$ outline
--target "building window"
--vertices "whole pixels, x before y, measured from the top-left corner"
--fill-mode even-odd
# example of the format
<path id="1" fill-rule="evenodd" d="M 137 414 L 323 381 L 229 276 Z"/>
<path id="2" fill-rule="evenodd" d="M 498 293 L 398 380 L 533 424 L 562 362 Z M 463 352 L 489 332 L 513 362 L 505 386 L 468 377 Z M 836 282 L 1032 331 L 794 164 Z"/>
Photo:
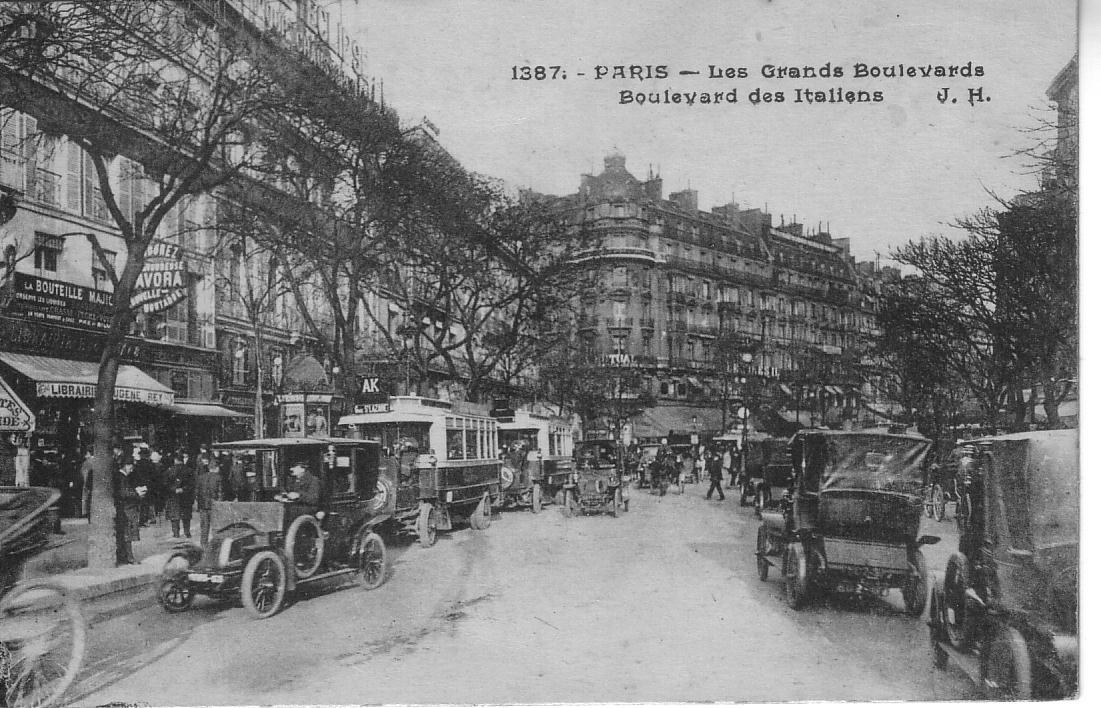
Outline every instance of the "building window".
<path id="1" fill-rule="evenodd" d="M 39 270 L 54 272 L 58 271 L 58 262 L 62 250 L 63 240 L 58 237 L 42 233 L 35 233 L 35 249 L 34 254 L 35 268 Z"/>
<path id="2" fill-rule="evenodd" d="M 93 287 L 98 290 L 113 291 L 113 286 L 109 278 L 108 273 L 97 256 L 93 256 L 94 260 L 92 270 Z M 103 258 L 109 265 L 111 269 L 117 273 L 116 267 L 116 259 L 117 253 L 109 250 L 102 250 Z"/>

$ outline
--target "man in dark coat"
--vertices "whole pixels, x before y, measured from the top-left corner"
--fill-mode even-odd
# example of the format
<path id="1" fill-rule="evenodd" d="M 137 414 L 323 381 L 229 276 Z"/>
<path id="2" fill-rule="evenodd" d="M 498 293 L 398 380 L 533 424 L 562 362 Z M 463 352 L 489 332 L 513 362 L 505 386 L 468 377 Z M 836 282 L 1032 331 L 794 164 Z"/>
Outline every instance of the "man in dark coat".
<path id="1" fill-rule="evenodd" d="M 165 514 L 171 525 L 173 538 L 179 538 L 181 522 L 183 529 L 184 537 L 191 538 L 191 530 L 192 510 L 195 498 L 195 473 L 191 466 L 189 453 L 185 450 L 181 450 L 177 453 L 175 463 L 170 467 L 166 476 L 167 494 L 165 505 Z"/>
<path id="2" fill-rule="evenodd" d="M 712 494 L 717 490 L 720 502 L 726 499 L 722 487 L 723 472 L 721 458 L 717 456 L 714 452 L 709 452 L 705 467 L 711 483 L 705 499 L 711 499 Z"/>
<path id="3" fill-rule="evenodd" d="M 114 488 L 116 538 L 116 555 L 118 564 L 133 564 L 137 562 L 133 553 L 132 543 L 140 539 L 140 507 L 142 499 L 146 496 L 147 487 L 138 483 L 134 470 L 134 462 L 124 459 L 115 473 Z"/>
<path id="4" fill-rule="evenodd" d="M 133 473 L 136 485 L 144 486 L 148 489 L 155 489 L 158 482 L 158 475 L 156 467 L 151 458 L 151 450 L 146 444 L 139 449 L 138 460 L 133 467 Z M 140 522 L 142 526 L 155 522 L 153 501 L 155 494 L 148 494 L 141 500 L 140 511 Z"/>
<path id="5" fill-rule="evenodd" d="M 200 543 L 205 544 L 209 539 L 211 521 L 212 503 L 223 499 L 223 483 L 219 466 L 216 460 L 204 458 L 200 461 L 195 493 L 200 522 Z"/>
<path id="6" fill-rule="evenodd" d="M 304 463 L 296 462 L 291 467 L 290 471 L 293 478 L 288 491 L 278 496 L 277 501 L 298 503 L 313 508 L 320 504 L 321 486 L 319 479 L 308 471 Z"/>

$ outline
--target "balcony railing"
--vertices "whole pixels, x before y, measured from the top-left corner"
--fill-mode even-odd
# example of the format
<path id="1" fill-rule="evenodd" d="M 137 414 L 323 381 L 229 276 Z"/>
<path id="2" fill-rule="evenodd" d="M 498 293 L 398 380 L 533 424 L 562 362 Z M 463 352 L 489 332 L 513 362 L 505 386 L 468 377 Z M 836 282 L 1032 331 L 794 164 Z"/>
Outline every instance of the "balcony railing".
<path id="1" fill-rule="evenodd" d="M 668 322 L 668 330 L 672 332 L 685 332 L 689 329 L 687 323 L 683 321 L 674 320 Z"/>

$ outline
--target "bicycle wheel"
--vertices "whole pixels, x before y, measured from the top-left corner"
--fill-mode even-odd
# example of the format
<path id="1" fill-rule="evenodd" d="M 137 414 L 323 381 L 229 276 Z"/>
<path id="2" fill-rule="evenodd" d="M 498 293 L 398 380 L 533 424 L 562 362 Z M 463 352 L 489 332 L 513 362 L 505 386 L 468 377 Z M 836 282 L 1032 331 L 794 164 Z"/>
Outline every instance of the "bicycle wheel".
<path id="1" fill-rule="evenodd" d="M 59 584 L 44 579 L 19 584 L 0 600 L 0 651 L 7 660 L 9 680 L 5 688 L 6 705 L 10 708 L 52 705 L 58 703 L 79 672 L 85 649 L 85 623 L 78 600 Z"/>

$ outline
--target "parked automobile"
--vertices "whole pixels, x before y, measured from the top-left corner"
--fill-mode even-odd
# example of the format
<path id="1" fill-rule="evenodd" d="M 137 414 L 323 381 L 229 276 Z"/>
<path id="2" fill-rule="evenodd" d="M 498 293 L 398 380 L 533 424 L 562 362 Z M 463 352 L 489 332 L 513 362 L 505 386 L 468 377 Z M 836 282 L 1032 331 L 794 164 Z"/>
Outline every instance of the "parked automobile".
<path id="1" fill-rule="evenodd" d="M 161 604 L 169 613 L 189 609 L 196 593 L 224 599 L 238 597 L 248 613 L 258 619 L 276 614 L 299 585 L 341 575 L 355 575 L 366 589 L 375 589 L 385 582 L 388 570 L 388 550 L 375 528 L 390 518 L 392 510 L 375 501 L 379 465 L 379 444 L 375 441 L 328 438 L 271 438 L 219 443 L 213 449 L 239 458 L 239 464 L 251 465 L 256 481 L 246 500 L 213 502 L 210 540 L 201 547 L 190 545 L 174 549 L 158 592 Z M 292 497 L 289 469 L 299 462 L 320 482 L 320 496 L 316 506 Z"/>
<path id="2" fill-rule="evenodd" d="M 977 454 L 969 488 L 971 511 L 962 527 L 958 550 L 947 562 L 942 586 L 935 585 L 931 598 L 929 626 L 935 665 L 943 669 L 951 656 L 971 675 L 977 676 L 984 692 L 992 699 L 1054 699 L 1075 696 L 1078 685 L 1079 471 L 1077 429 L 1014 434 L 974 441 Z"/>
<path id="3" fill-rule="evenodd" d="M 382 478 L 380 493 L 391 499 L 394 519 L 416 533 L 422 546 L 429 547 L 436 542 L 438 532 L 452 529 L 456 521 L 466 521 L 476 531 L 490 527 L 493 506 L 500 506 L 502 477 L 497 421 L 478 405 L 414 396 L 399 396 L 340 419 L 339 425 L 355 437 L 380 440 L 390 455 L 385 466 L 393 474 Z"/>
<path id="4" fill-rule="evenodd" d="M 750 450 L 757 448 L 758 454 L 750 456 L 756 460 L 756 464 L 739 490 L 740 504 L 744 505 L 747 499 L 752 501 L 755 511 L 759 514 L 766 509 L 774 508 L 790 486 L 793 476 L 792 459 L 790 449 L 792 441 L 780 438 L 768 438 L 763 440 L 749 442 Z"/>
<path id="5" fill-rule="evenodd" d="M 567 517 L 578 513 L 607 512 L 617 517 L 628 509 L 628 500 L 624 498 L 622 481 L 624 472 L 621 451 L 616 441 L 611 438 L 578 442 L 575 447 L 575 469 L 571 482 L 566 485 L 563 512 Z"/>
<path id="6" fill-rule="evenodd" d="M 901 588 L 907 613 L 920 616 L 926 604 L 927 572 L 921 546 L 939 541 L 935 536 L 917 536 L 921 520 L 923 467 L 931 441 L 918 436 L 815 430 L 798 432 L 790 446 L 795 481 L 777 509 L 764 509 L 758 533 L 756 555 L 759 578 L 766 581 L 771 567 L 779 566 L 789 606 L 798 610 L 818 592 L 883 593 L 892 588 Z"/>

